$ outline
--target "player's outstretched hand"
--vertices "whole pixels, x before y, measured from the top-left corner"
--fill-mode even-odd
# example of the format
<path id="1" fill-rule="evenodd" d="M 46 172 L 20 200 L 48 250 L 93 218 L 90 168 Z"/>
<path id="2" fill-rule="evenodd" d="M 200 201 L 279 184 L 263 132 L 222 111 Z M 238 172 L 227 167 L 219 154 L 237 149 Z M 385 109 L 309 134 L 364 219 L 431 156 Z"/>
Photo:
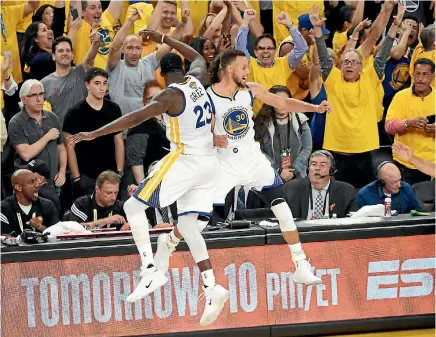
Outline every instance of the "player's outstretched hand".
<path id="1" fill-rule="evenodd" d="M 329 113 L 331 110 L 331 104 L 327 101 L 322 101 L 320 105 L 318 105 L 316 113 Z"/>
<path id="2" fill-rule="evenodd" d="M 149 29 L 145 29 L 141 31 L 140 30 L 139 35 L 142 36 L 143 41 L 150 40 L 155 41 L 153 42 L 161 43 L 162 41 L 162 34 L 154 30 Z"/>
<path id="3" fill-rule="evenodd" d="M 222 148 L 227 148 L 228 144 L 228 140 L 226 135 L 214 135 L 213 138 L 213 143 L 215 147 Z"/>
<path id="4" fill-rule="evenodd" d="M 94 133 L 92 132 L 80 132 L 80 133 L 73 135 L 72 135 L 68 137 L 69 141 L 69 144 L 76 144 L 82 141 L 90 141 L 95 139 L 96 137 Z"/>

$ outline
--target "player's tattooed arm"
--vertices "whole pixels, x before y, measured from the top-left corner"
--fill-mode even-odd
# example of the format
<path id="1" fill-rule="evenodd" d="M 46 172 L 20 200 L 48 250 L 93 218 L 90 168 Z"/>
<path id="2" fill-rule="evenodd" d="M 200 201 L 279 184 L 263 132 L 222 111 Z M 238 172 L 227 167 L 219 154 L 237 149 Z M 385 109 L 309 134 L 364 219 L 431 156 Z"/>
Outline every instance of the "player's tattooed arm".
<path id="1" fill-rule="evenodd" d="M 247 83 L 249 88 L 252 92 L 255 97 L 261 101 L 278 109 L 286 110 L 290 112 L 316 112 L 321 113 L 326 112 L 330 112 L 331 108 L 330 104 L 326 101 L 324 101 L 319 105 L 315 105 L 311 104 L 298 100 L 290 98 L 284 98 L 275 94 L 269 92 L 266 88 L 259 84 L 254 82 Z"/>
<path id="2" fill-rule="evenodd" d="M 104 126 L 96 130 L 89 132 L 82 132 L 72 136 L 70 142 L 73 143 L 77 143 L 81 141 L 89 141 L 102 136 L 118 132 L 127 129 L 132 128 L 141 123 L 151 118 L 161 114 L 171 109 L 176 100 L 174 100 L 174 90 L 168 88 L 155 95 L 150 103 L 143 107 L 135 111 L 131 112 Z"/>

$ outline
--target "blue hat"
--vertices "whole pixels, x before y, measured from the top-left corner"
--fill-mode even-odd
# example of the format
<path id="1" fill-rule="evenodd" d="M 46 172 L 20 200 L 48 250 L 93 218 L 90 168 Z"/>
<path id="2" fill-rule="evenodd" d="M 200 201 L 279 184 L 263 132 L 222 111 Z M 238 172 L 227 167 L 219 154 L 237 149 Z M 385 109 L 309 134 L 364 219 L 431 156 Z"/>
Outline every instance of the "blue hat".
<path id="1" fill-rule="evenodd" d="M 313 25 L 311 23 L 309 18 L 309 14 L 302 14 L 298 19 L 298 25 L 301 30 L 303 28 L 308 30 L 313 29 Z M 323 27 L 322 28 L 322 34 L 325 35 L 329 35 L 330 33 L 331 32 L 327 29 Z"/>

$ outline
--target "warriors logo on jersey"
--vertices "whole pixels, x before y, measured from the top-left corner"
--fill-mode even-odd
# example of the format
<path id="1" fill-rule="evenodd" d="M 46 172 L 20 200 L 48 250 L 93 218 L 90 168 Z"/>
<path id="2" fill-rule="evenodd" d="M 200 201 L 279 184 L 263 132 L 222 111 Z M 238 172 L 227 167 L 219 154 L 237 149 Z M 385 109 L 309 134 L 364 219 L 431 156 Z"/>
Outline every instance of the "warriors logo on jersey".
<path id="1" fill-rule="evenodd" d="M 249 130 L 249 117 L 248 113 L 247 108 L 241 106 L 237 106 L 232 108 L 224 115 L 223 122 L 223 129 L 227 132 L 228 136 L 231 140 L 237 140 L 243 138 Z"/>

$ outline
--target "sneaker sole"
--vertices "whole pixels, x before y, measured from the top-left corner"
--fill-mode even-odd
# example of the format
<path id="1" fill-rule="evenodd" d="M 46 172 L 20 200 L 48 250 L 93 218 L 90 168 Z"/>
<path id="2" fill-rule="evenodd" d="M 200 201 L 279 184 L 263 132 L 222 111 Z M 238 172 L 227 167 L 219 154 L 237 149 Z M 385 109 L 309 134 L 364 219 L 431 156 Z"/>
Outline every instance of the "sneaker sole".
<path id="1" fill-rule="evenodd" d="M 217 313 L 214 317 L 210 317 L 206 320 L 201 319 L 200 321 L 200 325 L 203 326 L 207 326 L 211 324 L 217 319 L 221 312 L 225 304 L 229 299 L 229 291 L 227 291 L 227 293 L 225 297 L 223 298 L 219 307 L 220 308 L 217 312 Z"/>
<path id="2" fill-rule="evenodd" d="M 315 280 L 311 282 L 300 282 L 294 279 L 293 278 L 293 282 L 297 284 L 303 284 L 307 286 L 310 285 L 315 285 L 322 284 L 322 280 L 321 279 Z"/>
<path id="3" fill-rule="evenodd" d="M 143 292 L 139 292 L 135 293 L 137 289 L 135 289 L 133 293 L 129 295 L 126 299 L 126 302 L 131 303 L 133 303 L 144 298 L 145 297 L 150 294 L 164 285 L 168 282 L 168 279 L 165 275 L 160 282 L 156 281 L 153 284 L 153 285 L 146 289 L 148 291 Z"/>

